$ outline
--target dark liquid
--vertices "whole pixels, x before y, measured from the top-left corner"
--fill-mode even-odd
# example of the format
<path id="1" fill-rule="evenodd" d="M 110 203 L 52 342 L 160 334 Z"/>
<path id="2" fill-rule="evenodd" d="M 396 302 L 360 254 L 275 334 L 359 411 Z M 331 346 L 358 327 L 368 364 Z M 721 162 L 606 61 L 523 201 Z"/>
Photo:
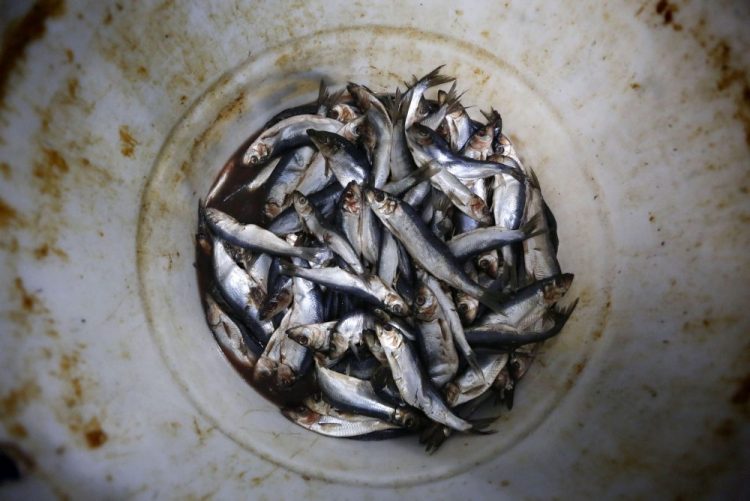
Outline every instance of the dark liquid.
<path id="1" fill-rule="evenodd" d="M 242 186 L 252 181 L 262 169 L 261 167 L 242 165 L 242 155 L 258 134 L 256 134 L 238 148 L 226 163 L 209 191 L 213 196 L 206 202 L 207 206 L 215 208 L 230 215 L 243 224 L 255 224 L 266 227 L 262 211 L 268 188 L 265 184 L 251 193 L 244 191 L 236 194 L 227 200 L 223 200 Z M 282 389 L 271 388 L 264 382 L 256 381 L 251 370 L 234 362 L 233 357 L 226 353 L 227 359 L 242 377 L 262 395 L 280 407 L 290 407 L 301 405 L 303 399 L 317 391 L 317 385 L 314 380 L 314 371 L 309 370 L 290 387 Z M 213 270 L 211 251 L 206 248 L 206 239 L 202 239 L 200 227 L 196 239 L 196 269 L 199 292 L 202 298 L 209 293 L 217 290 Z M 207 328 L 207 335 L 212 336 L 211 329 Z M 226 308 L 226 313 L 232 313 Z M 216 186 L 221 181 L 221 186 Z"/>

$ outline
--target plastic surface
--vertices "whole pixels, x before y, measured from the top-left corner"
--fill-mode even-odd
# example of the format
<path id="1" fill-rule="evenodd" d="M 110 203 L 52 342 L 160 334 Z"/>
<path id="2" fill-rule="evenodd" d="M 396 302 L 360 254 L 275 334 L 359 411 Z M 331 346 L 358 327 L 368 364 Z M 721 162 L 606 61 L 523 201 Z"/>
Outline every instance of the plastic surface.
<path id="1" fill-rule="evenodd" d="M 60 9 L 38 7 L 4 30 L 29 44 L 3 56 L 10 71 L 0 75 L 0 203 L 3 296 L 0 397 L 0 450 L 17 459 L 23 480 L 1 484 L 0 495 L 34 494 L 186 497 L 327 498 L 415 496 L 540 499 L 610 494 L 628 497 L 747 494 L 749 400 L 748 291 L 750 102 L 747 97 L 748 8 L 739 3 L 720 6 L 598 3 L 429 5 L 327 3 L 219 5 L 155 4 L 131 6 L 67 3 Z M 525 162 L 534 168 L 558 221 L 562 268 L 577 275 L 570 296 L 582 299 L 562 335 L 547 345 L 518 390 L 515 406 L 496 423 L 496 435 L 451 438 L 434 456 L 426 456 L 413 438 L 371 443 L 327 439 L 293 426 L 239 378 L 218 349 L 203 321 L 192 263 L 197 202 L 232 151 L 273 112 L 314 97 L 321 76 L 331 83 L 364 82 L 376 90 L 389 89 L 440 64 L 457 77 L 467 103 L 498 109 Z"/>

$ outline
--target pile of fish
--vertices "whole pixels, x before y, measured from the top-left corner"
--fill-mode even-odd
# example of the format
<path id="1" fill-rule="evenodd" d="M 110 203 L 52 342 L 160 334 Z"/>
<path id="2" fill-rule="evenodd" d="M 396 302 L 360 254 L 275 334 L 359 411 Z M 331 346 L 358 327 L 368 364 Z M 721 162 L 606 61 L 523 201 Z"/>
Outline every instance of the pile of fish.
<path id="1" fill-rule="evenodd" d="M 503 129 L 498 111 L 483 112 L 483 123 L 470 118 L 454 85 L 427 98 L 430 89 L 456 80 L 440 73 L 441 67 L 387 95 L 353 83 L 334 93 L 322 84 L 317 102 L 284 110 L 247 141 L 233 168 L 253 174 L 238 186 L 226 183 L 226 171 L 220 175 L 199 211 L 198 249 L 210 264 L 210 283 L 204 287 L 207 321 L 224 352 L 266 395 L 297 395 L 281 411 L 292 422 L 326 436 L 374 439 L 415 432 L 432 452 L 454 432 L 486 433 L 493 416 L 487 417 L 487 409 L 500 402 L 511 408 L 516 384 L 527 370 L 540 343 L 559 333 L 578 301 L 562 306 L 559 302 L 571 285 L 573 275 L 562 273 L 557 258 L 556 223 L 531 168 L 524 166 Z M 229 202 L 255 204 L 254 224 L 230 214 Z"/>

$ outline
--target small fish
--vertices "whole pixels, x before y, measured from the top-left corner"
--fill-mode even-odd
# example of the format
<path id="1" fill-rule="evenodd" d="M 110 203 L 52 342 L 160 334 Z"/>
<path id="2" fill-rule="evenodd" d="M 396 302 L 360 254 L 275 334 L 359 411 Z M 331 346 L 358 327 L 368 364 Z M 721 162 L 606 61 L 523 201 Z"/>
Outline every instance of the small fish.
<path id="1" fill-rule="evenodd" d="M 419 416 L 411 409 L 397 407 L 381 399 L 374 391 L 370 382 L 335 372 L 316 363 L 316 373 L 318 383 L 325 397 L 336 406 L 342 410 L 370 416 L 411 429 L 415 428 L 420 422 Z"/>
<path id="2" fill-rule="evenodd" d="M 296 188 L 314 156 L 316 152 L 312 147 L 305 146 L 290 151 L 282 156 L 274 172 L 268 180 L 269 187 L 264 206 L 264 214 L 268 220 L 274 219 L 285 207 L 289 205 L 288 198 L 291 192 Z"/>
<path id="3" fill-rule="evenodd" d="M 282 265 L 282 272 L 292 276 L 298 276 L 331 288 L 355 295 L 374 304 L 382 306 L 389 312 L 399 316 L 407 314 L 408 306 L 402 298 L 391 288 L 386 285 L 376 275 L 355 275 L 340 268 L 332 267 L 313 269 L 303 268 L 292 265 Z"/>
<path id="4" fill-rule="evenodd" d="M 213 268 L 217 285 L 222 295 L 232 309 L 236 312 L 240 319 L 250 330 L 253 335 L 262 343 L 267 342 L 273 330 L 273 325 L 269 322 L 260 320 L 258 310 L 264 299 L 264 294 L 261 288 L 232 258 L 221 240 L 216 239 L 213 243 Z"/>
<path id="5" fill-rule="evenodd" d="M 441 388 L 455 376 L 459 365 L 459 359 L 455 347 L 452 333 L 446 321 L 442 317 L 437 300 L 429 288 L 423 282 L 417 290 L 415 302 L 415 316 L 419 320 L 418 327 L 420 334 L 417 339 L 418 345 L 426 363 L 429 378 L 437 388 Z"/>
<path id="6" fill-rule="evenodd" d="M 296 424 L 306 429 L 325 436 L 340 438 L 360 438 L 369 439 L 386 438 L 393 435 L 384 434 L 384 432 L 399 430 L 400 426 L 380 419 L 363 416 L 353 413 L 348 413 L 336 411 L 329 406 L 329 414 L 324 414 L 310 408 L 308 404 L 293 408 L 282 408 L 282 414 Z"/>
<path id="7" fill-rule="evenodd" d="M 499 298 L 494 292 L 483 289 L 467 276 L 450 252 L 446 245 L 436 237 L 424 224 L 411 207 L 397 199 L 381 191 L 366 188 L 365 194 L 367 202 L 384 225 L 404 246 L 412 257 L 423 269 L 428 270 L 434 276 L 456 288 L 465 292 L 480 300 L 484 304 L 493 309 L 499 308 Z"/>
<path id="8" fill-rule="evenodd" d="M 252 337 L 243 335 L 242 329 L 230 316 L 226 314 L 210 294 L 205 295 L 206 307 L 206 318 L 216 340 L 222 348 L 225 354 L 237 364 L 248 369 L 252 369 L 254 367 L 258 357 L 262 351 L 262 347 Z"/>
<path id="9" fill-rule="evenodd" d="M 390 168 L 391 144 L 393 131 L 393 127 L 387 111 L 382 102 L 366 87 L 350 82 L 346 87 L 358 106 L 364 113 L 368 124 L 373 133 L 375 145 L 372 157 L 372 185 L 379 188 L 385 184 L 389 176 Z"/>
<path id="10" fill-rule="evenodd" d="M 548 309 L 562 298 L 571 286 L 574 276 L 573 274 L 561 274 L 541 280 L 520 290 L 504 302 L 499 310 L 485 314 L 477 321 L 477 325 L 503 324 L 512 326 L 522 330 L 535 323 L 547 313 Z"/>
<path id="11" fill-rule="evenodd" d="M 447 385 L 445 389 L 446 401 L 451 408 L 479 397 L 491 387 L 502 370 L 506 365 L 509 358 L 506 353 L 496 354 L 483 353 L 478 355 L 478 363 L 480 367 L 479 373 L 473 370 L 466 370 L 462 373 L 452 382 Z"/>
<path id="12" fill-rule="evenodd" d="M 470 327 L 465 330 L 467 341 L 476 348 L 494 349 L 504 351 L 510 351 L 524 345 L 541 342 L 556 336 L 560 332 L 575 308 L 578 301 L 577 299 L 567 307 L 562 307 L 556 304 L 544 313 L 542 324 L 543 330 L 534 332 L 530 331 L 523 331 L 514 326 L 506 324 L 487 324 Z"/>
<path id="13" fill-rule="evenodd" d="M 294 115 L 279 122 L 263 131 L 248 147 L 243 155 L 242 163 L 247 166 L 259 165 L 281 154 L 289 149 L 304 146 L 311 144 L 311 137 L 307 131 L 312 130 L 332 133 L 336 132 L 342 127 L 342 123 L 334 119 L 315 115 Z"/>
<path id="14" fill-rule="evenodd" d="M 328 218 L 333 214 L 336 204 L 343 189 L 338 183 L 332 183 L 322 190 L 306 196 L 310 202 L 321 214 L 324 218 Z M 302 223 L 297 213 L 293 207 L 289 207 L 276 217 L 269 225 L 267 229 L 278 236 L 283 236 L 289 234 L 298 232 L 303 230 Z"/>
<path id="15" fill-rule="evenodd" d="M 466 431 L 472 428 L 471 424 L 454 415 L 431 384 L 424 376 L 417 357 L 404 338 L 396 329 L 389 325 L 378 325 L 376 327 L 376 334 L 385 353 L 395 382 L 403 399 L 406 403 L 423 411 L 428 418 L 457 430 Z"/>
<path id="16" fill-rule="evenodd" d="M 359 184 L 365 184 L 369 182 L 370 174 L 370 165 L 365 155 L 351 142 L 340 135 L 331 132 L 309 129 L 308 134 L 313 143 L 326 159 L 327 165 L 337 179 L 340 185 L 345 188 L 352 180 Z"/>
<path id="17" fill-rule="evenodd" d="M 336 254 L 341 257 L 352 270 L 361 275 L 365 270 L 356 253 L 349 242 L 346 237 L 340 234 L 324 222 L 324 220 L 314 207 L 303 194 L 295 191 L 292 195 L 293 204 L 308 231 L 314 235 L 320 242 L 327 246 Z"/>
<path id="18" fill-rule="evenodd" d="M 241 247 L 269 253 L 275 255 L 295 257 L 318 263 L 323 263 L 331 258 L 331 250 L 324 248 L 314 248 L 294 247 L 278 237 L 272 232 L 252 224 L 242 224 L 232 217 L 214 208 L 205 208 L 205 217 L 209 225 L 215 233 L 233 244 Z"/>

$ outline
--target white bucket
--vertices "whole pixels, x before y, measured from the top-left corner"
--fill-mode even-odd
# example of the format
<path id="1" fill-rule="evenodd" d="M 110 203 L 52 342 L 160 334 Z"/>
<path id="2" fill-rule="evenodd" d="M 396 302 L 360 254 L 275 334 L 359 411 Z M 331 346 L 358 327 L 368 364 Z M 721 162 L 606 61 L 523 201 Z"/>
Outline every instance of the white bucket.
<path id="1" fill-rule="evenodd" d="M 9 76 L 0 123 L 2 173 L 3 275 L 7 284 L 2 325 L 2 450 L 14 457 L 25 475 L 0 487 L 10 494 L 126 495 L 291 497 L 422 496 L 484 498 L 619 495 L 627 497 L 737 494 L 748 466 L 748 317 L 747 313 L 750 114 L 747 77 L 748 7 L 736 5 L 719 12 L 696 4 L 608 6 L 565 1 L 554 5 L 496 4 L 362 5 L 306 2 L 295 5 L 135 6 L 70 4 L 42 21 L 47 33 L 27 48 Z M 514 410 L 502 413 L 494 435 L 454 437 L 428 457 L 413 437 L 376 443 L 328 439 L 294 426 L 244 382 L 221 354 L 203 319 L 193 263 L 197 203 L 232 152 L 275 111 L 313 99 L 321 76 L 329 83 L 363 82 L 377 90 L 390 89 L 443 63 L 465 92 L 464 102 L 498 109 L 525 162 L 534 168 L 559 225 L 561 266 L 576 276 L 570 295 L 581 302 L 560 337 L 548 343 L 518 390 Z"/>

